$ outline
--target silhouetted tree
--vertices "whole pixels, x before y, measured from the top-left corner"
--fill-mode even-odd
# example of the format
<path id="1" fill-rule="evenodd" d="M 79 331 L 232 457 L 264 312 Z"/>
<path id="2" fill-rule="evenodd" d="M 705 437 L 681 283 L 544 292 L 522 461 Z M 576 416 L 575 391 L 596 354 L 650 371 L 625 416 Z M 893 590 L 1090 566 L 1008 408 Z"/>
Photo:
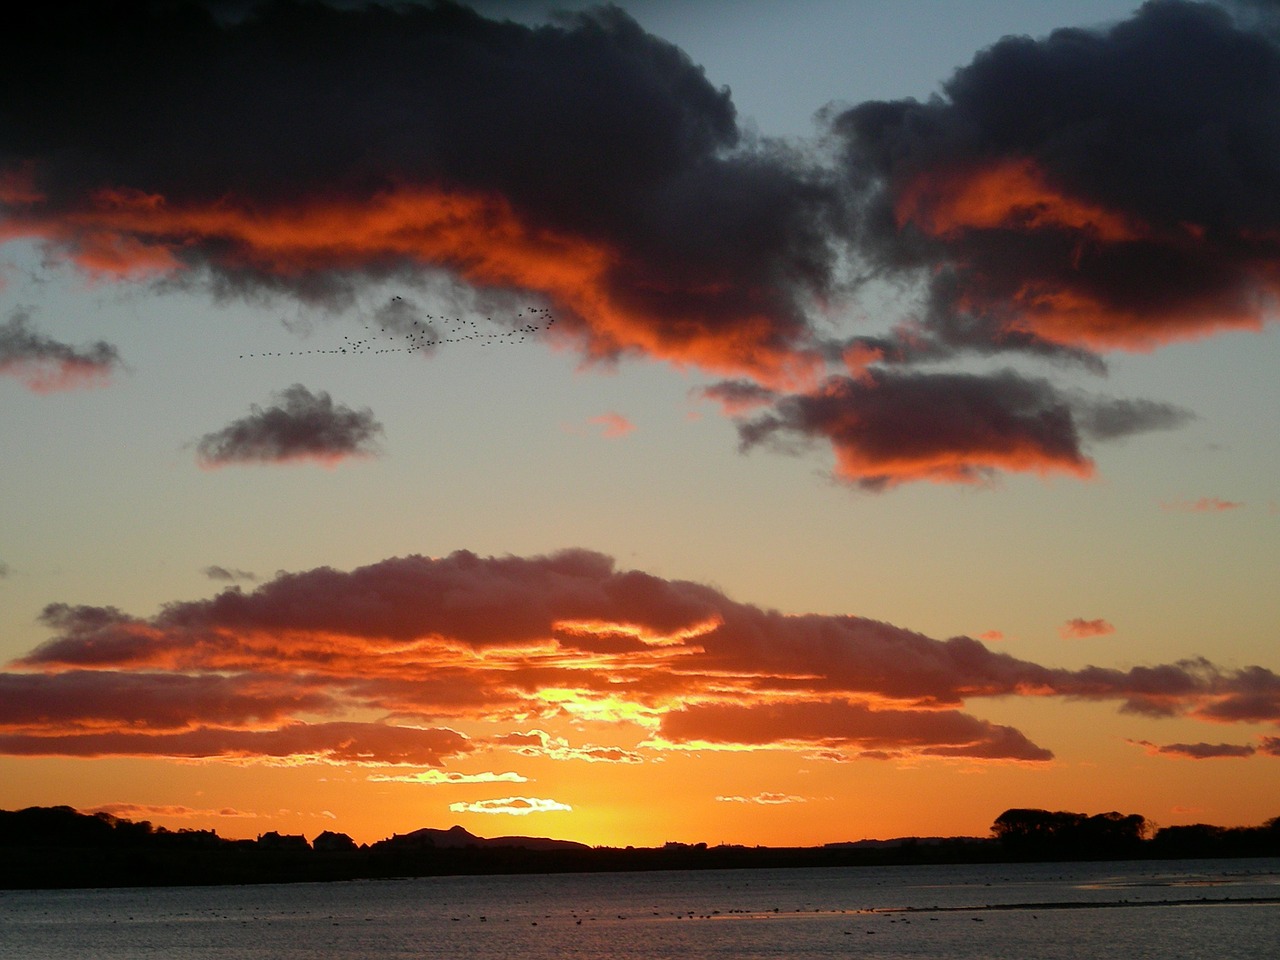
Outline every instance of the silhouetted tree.
<path id="1" fill-rule="evenodd" d="M 1138 814 L 1123 815 L 1115 811 L 1091 816 L 1078 813 L 1020 808 L 1013 808 L 1002 813 L 992 825 L 992 834 L 1010 854 L 1023 858 L 1081 859 L 1134 856 L 1146 835 L 1146 819 Z"/>

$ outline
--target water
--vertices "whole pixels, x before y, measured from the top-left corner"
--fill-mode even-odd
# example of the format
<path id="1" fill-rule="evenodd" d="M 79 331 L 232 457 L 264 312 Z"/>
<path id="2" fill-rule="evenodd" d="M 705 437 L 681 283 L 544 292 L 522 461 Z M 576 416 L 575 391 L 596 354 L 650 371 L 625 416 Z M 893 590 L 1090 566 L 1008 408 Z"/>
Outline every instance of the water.
<path id="1" fill-rule="evenodd" d="M 0 957 L 27 960 L 314 960 L 382 958 L 476 958 L 480 960 L 654 960 L 658 958 L 955 958 L 959 960 L 1050 960 L 1103 957 L 1131 960 L 1225 960 L 1269 956 L 1280 939 L 1280 859 L 1255 860 L 721 871 L 447 878 L 262 886 L 54 891 L 0 891 Z"/>

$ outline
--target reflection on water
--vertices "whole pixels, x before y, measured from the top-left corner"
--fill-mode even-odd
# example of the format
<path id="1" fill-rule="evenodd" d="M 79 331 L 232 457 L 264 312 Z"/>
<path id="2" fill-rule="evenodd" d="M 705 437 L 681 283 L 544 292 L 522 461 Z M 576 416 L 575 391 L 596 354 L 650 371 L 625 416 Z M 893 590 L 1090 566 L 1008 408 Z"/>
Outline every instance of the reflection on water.
<path id="1" fill-rule="evenodd" d="M 921 957 L 1050 960 L 1085 957 L 1254 959 L 1269 954 L 1280 939 L 1280 859 L 1165 863 L 950 866 L 441 878 L 279 886 L 0 892 L 0 956 L 39 960 L 163 958 L 167 960 L 301 960 L 373 958 L 477 958 L 483 960 L 718 958 Z"/>

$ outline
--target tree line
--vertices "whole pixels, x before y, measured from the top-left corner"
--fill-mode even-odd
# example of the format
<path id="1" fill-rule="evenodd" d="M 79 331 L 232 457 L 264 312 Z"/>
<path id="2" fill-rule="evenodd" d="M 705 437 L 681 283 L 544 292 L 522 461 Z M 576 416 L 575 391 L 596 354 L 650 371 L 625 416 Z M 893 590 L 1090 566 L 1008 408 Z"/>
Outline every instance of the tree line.
<path id="1" fill-rule="evenodd" d="M 1007 810 L 996 819 L 991 828 L 993 840 L 1016 859 L 1052 859 L 1198 858 L 1213 857 L 1280 856 L 1280 817 L 1271 818 L 1259 826 L 1230 828 L 1200 823 L 1157 828 L 1142 815 L 1111 812 L 1092 815 L 1061 811 L 1016 808 Z"/>
<path id="2" fill-rule="evenodd" d="M 225 839 L 212 830 L 172 829 L 100 813 L 87 815 L 65 806 L 0 811 L 0 889 L 286 882 L 442 875 L 619 871 L 670 869 L 766 868 L 999 862 L 1280 856 L 1280 816 L 1254 827 L 1223 827 L 1201 824 L 1156 828 L 1141 815 L 1112 812 L 1093 815 L 1022 808 L 1009 809 L 996 818 L 989 837 L 916 838 L 829 844 L 818 847 L 775 847 L 668 843 L 660 847 L 592 847 L 560 841 L 517 837 L 486 840 L 456 828 L 450 831 L 421 830 L 362 845 L 344 834 L 326 831 L 311 839 L 269 831 L 252 840 Z"/>

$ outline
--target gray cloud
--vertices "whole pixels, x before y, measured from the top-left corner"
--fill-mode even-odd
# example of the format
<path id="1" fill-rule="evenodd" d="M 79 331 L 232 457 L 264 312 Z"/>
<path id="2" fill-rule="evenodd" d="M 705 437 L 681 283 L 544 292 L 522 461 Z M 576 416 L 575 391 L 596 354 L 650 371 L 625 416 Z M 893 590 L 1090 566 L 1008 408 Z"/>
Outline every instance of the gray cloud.
<path id="1" fill-rule="evenodd" d="M 195 445 L 201 465 L 213 467 L 236 463 L 278 463 L 308 459 L 328 464 L 352 457 L 372 456 L 376 453 L 375 438 L 384 429 L 368 408 L 359 411 L 334 402 L 326 392 L 313 393 L 301 384 L 295 384 L 276 394 L 276 404 L 264 408 L 253 404 L 249 416 L 234 421 L 222 429 L 205 435 Z"/>
<path id="2" fill-rule="evenodd" d="M 217 565 L 209 565 L 201 571 L 209 578 L 214 580 L 230 582 L 245 581 L 254 582 L 259 579 L 253 572 L 227 568 Z"/>
<path id="3" fill-rule="evenodd" d="M 1171 756 L 1197 760 L 1220 758 L 1245 758 L 1253 756 L 1258 752 L 1258 748 L 1250 744 L 1208 743 L 1204 742 L 1188 743 L 1157 744 L 1143 740 L 1129 741 L 1143 747 L 1150 753 L 1157 755 Z"/>
<path id="4" fill-rule="evenodd" d="M 77 347 L 56 340 L 37 330 L 32 323 L 30 309 L 17 307 L 0 327 L 0 376 L 14 376 L 33 392 L 48 392 L 101 383 L 122 366 L 117 347 L 103 341 Z"/>
<path id="5" fill-rule="evenodd" d="M 1148 431 L 1175 429 L 1195 419 L 1193 412 L 1168 404 L 1143 399 L 1081 398 L 1074 401 L 1073 408 L 1082 432 L 1095 439 L 1110 440 Z"/>

